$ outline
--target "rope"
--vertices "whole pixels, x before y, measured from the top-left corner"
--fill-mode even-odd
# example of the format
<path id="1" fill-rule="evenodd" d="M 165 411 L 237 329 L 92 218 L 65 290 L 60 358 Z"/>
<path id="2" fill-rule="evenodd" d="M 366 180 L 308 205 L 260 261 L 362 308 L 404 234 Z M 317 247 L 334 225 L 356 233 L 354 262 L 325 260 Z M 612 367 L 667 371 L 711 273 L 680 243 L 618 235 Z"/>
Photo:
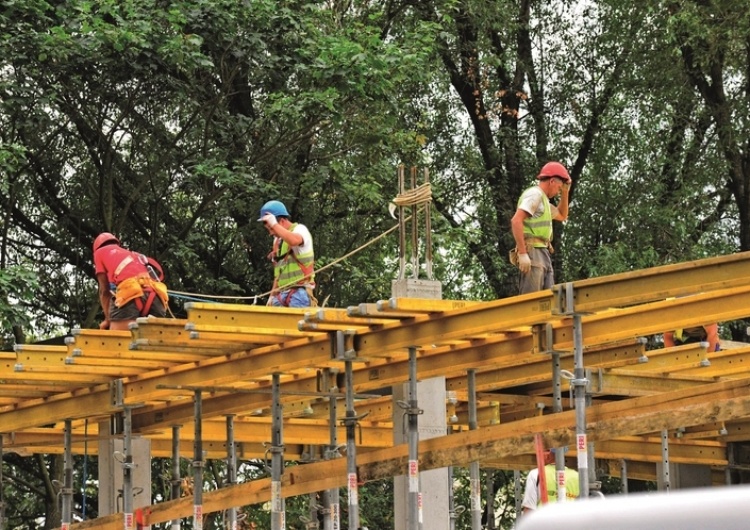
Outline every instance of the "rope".
<path id="1" fill-rule="evenodd" d="M 168 290 L 168 293 L 176 297 L 191 300 L 211 302 L 207 299 L 224 300 L 253 300 L 253 303 L 257 303 L 257 299 L 269 296 L 274 291 L 270 290 L 260 294 L 249 296 L 215 295 L 210 295 L 200 294 L 205 299 L 195 298 L 195 293 Z M 399 223 L 352 251 L 324 266 L 315 270 L 315 274 L 320 273 L 332 267 L 354 255 L 388 235 L 399 228 Z M 418 189 L 418 187 L 406 194 L 410 196 L 400 200 L 398 196 L 394 201 L 403 200 L 418 200 L 419 204 L 431 201 L 431 193 L 429 189 L 429 184 L 426 184 L 428 191 L 422 191 L 416 194 L 412 193 Z M 410 215 L 404 219 L 404 223 L 412 218 Z M 422 189 L 425 185 L 420 186 Z"/>
<path id="2" fill-rule="evenodd" d="M 431 202 L 431 183 L 424 183 L 414 188 L 409 190 L 396 196 L 392 203 L 400 207 L 417 205 Z"/>

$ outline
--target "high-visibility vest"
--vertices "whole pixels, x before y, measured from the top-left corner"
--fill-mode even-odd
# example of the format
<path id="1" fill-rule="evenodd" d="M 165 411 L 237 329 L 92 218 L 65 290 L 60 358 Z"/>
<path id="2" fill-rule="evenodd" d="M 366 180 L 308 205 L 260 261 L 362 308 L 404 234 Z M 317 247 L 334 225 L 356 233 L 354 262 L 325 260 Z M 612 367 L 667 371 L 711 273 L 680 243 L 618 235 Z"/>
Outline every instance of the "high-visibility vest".
<path id="1" fill-rule="evenodd" d="M 565 466 L 565 482 L 566 500 L 575 500 L 579 495 L 580 489 L 578 472 Z M 553 464 L 545 466 L 545 473 L 547 488 L 548 502 L 551 503 L 557 502 L 557 485 L 556 468 Z M 542 504 L 541 501 L 537 504 Z"/>
<path id="2" fill-rule="evenodd" d="M 276 248 L 274 254 L 274 275 L 277 280 L 277 285 L 280 291 L 293 286 L 302 286 L 306 284 L 312 284 L 314 279 L 314 252 L 294 253 L 286 241 L 277 237 Z M 297 223 L 291 225 L 290 230 L 293 232 L 297 225 Z"/>
<path id="3" fill-rule="evenodd" d="M 524 237 L 540 240 L 539 244 L 532 245 L 542 247 L 546 246 L 542 241 L 548 242 L 552 240 L 553 233 L 552 220 L 552 213 L 550 203 L 548 198 L 544 192 L 542 192 L 542 197 L 544 208 L 543 214 L 538 217 L 531 216 L 525 219 L 523 228 L 524 232 Z M 523 196 L 517 201 L 519 206 L 521 203 Z"/>

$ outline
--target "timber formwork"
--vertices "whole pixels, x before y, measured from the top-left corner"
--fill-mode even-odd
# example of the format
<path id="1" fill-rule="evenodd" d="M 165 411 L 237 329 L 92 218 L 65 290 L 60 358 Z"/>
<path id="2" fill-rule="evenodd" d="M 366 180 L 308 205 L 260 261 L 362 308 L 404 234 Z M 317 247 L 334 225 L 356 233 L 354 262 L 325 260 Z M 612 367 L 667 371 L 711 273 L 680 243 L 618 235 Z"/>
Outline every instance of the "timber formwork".
<path id="1" fill-rule="evenodd" d="M 150 438 L 153 456 L 173 455 L 172 427 L 180 425 L 179 453 L 192 457 L 196 392 L 201 392 L 201 444 L 207 458 L 226 458 L 226 416 L 234 417 L 233 433 L 239 459 L 266 458 L 272 437 L 273 395 L 283 404 L 284 458 L 311 464 L 284 469 L 281 488 L 288 497 L 347 485 L 346 458 L 323 460 L 310 449 L 328 445 L 331 435 L 330 400 L 343 400 L 345 393 L 344 362 L 353 363 L 352 389 L 357 397 L 357 474 L 360 482 L 404 474 L 408 463 L 407 445 L 393 446 L 392 401 L 386 390 L 409 379 L 409 348 L 416 348 L 418 378 L 445 376 L 448 393 L 446 413 L 452 434 L 419 442 L 420 471 L 480 460 L 486 466 L 524 470 L 533 466 L 534 433 L 543 433 L 547 446 L 569 445 L 576 440 L 576 418 L 571 399 L 563 399 L 563 411 L 553 413 L 551 352 L 558 353 L 563 371 L 574 372 L 574 315 L 580 319 L 587 392 L 593 397 L 585 415 L 588 441 L 596 443 L 596 455 L 616 476 L 619 461 L 628 460 L 628 477 L 653 479 L 662 451 L 662 433 L 668 432 L 671 462 L 711 465 L 721 483 L 728 463 L 726 443 L 750 440 L 750 345 L 711 353 L 699 344 L 648 350 L 644 338 L 667 330 L 750 317 L 750 252 L 557 285 L 552 290 L 488 302 L 397 298 L 342 309 L 324 308 L 294 309 L 215 303 L 189 303 L 186 319 L 139 319 L 129 332 L 74 330 L 64 346 L 19 345 L 13 353 L 0 353 L 0 421 L 3 450 L 24 453 L 63 453 L 67 424 L 72 453 L 96 453 L 97 426 L 128 409 L 133 435 Z M 269 478 L 204 494 L 205 513 L 270 500 Z M 150 507 L 151 524 L 191 516 L 192 499 L 183 498 Z M 478 429 L 469 430 L 467 373 L 474 370 Z M 121 513 L 74 525 L 78 528 L 122 528 Z M 337 420 L 337 439 L 346 439 L 346 426 Z M 569 379 L 563 379 L 562 392 L 567 397 Z"/>

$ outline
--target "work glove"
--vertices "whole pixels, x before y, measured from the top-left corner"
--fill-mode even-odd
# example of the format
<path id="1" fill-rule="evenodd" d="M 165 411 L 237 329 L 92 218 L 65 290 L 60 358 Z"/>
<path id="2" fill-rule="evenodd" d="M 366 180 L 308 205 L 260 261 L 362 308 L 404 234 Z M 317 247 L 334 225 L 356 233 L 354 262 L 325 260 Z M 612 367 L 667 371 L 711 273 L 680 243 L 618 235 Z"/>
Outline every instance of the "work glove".
<path id="1" fill-rule="evenodd" d="M 276 218 L 273 214 L 269 213 L 267 213 L 261 218 L 264 223 L 270 228 L 271 228 L 277 224 L 278 224 L 278 222 Z"/>
<path id="2" fill-rule="evenodd" d="M 518 266 L 521 273 L 526 274 L 530 272 L 531 266 L 531 261 L 527 252 L 522 254 L 518 254 Z"/>

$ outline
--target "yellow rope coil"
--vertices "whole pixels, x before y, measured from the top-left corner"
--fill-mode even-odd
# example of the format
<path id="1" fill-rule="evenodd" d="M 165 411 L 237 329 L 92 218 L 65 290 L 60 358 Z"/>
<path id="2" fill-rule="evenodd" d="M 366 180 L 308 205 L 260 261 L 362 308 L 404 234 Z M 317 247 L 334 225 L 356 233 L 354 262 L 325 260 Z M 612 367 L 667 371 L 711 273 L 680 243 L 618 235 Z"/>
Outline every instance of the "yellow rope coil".
<path id="1" fill-rule="evenodd" d="M 411 206 L 431 202 L 432 193 L 431 192 L 431 183 L 425 183 L 398 195 L 396 197 L 392 202 L 398 207 Z"/>

